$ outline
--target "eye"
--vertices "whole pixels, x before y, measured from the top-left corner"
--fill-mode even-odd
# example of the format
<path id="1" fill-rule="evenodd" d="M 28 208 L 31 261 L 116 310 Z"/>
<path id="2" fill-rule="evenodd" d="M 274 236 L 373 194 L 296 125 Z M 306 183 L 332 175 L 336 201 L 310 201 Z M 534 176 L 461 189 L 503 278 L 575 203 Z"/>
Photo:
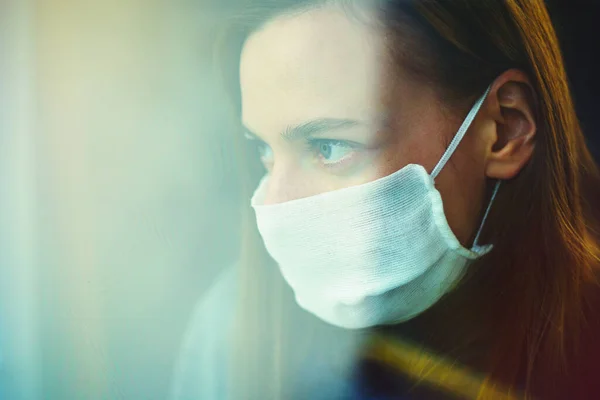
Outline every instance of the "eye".
<path id="1" fill-rule="evenodd" d="M 340 140 L 322 139 L 313 139 L 309 141 L 309 145 L 321 163 L 327 166 L 336 165 L 352 157 L 358 151 L 358 145 L 354 143 Z"/>
<path id="2" fill-rule="evenodd" d="M 271 148 L 265 143 L 261 140 L 247 134 L 244 134 L 244 137 L 250 142 L 257 153 L 258 153 L 260 160 L 266 168 L 273 164 L 274 160 L 273 152 Z"/>
<path id="3" fill-rule="evenodd" d="M 257 143 L 258 152 L 261 160 L 265 165 L 274 163 L 273 162 L 273 152 L 270 147 L 266 144 L 262 142 L 258 142 L 260 143 Z"/>

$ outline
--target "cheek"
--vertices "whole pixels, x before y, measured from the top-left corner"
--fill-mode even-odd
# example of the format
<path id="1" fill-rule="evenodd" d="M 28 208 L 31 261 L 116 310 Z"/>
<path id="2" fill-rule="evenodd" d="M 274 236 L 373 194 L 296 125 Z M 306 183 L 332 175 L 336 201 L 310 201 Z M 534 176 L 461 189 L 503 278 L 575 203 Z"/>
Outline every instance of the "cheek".
<path id="1" fill-rule="evenodd" d="M 485 178 L 483 166 L 470 152 L 468 146 L 464 146 L 461 150 L 456 152 L 452 157 L 450 162 L 442 169 L 436 180 L 436 186 L 442 197 L 444 205 L 444 211 L 449 225 L 460 243 L 469 248 L 480 224 L 480 217 L 485 186 Z"/>
<path id="2" fill-rule="evenodd" d="M 443 168 L 435 181 L 444 203 L 444 211 L 449 225 L 459 241 L 464 247 L 469 247 L 479 225 L 479 218 L 485 184 L 484 156 L 478 156 L 481 152 L 476 142 L 467 134 L 449 161 Z M 446 149 L 444 144 L 452 138 L 443 141 L 436 132 L 451 131 L 452 128 L 442 128 L 438 125 L 426 124 L 421 123 L 412 130 L 404 130 L 404 134 L 392 133 L 388 144 L 383 150 L 380 157 L 373 166 L 373 174 L 377 177 L 386 176 L 410 164 L 416 164 L 424 166 L 427 171 L 431 172 L 437 164 Z"/>
<path id="3" fill-rule="evenodd" d="M 351 177 L 342 177 L 336 176 L 321 170 L 308 170 L 297 167 L 284 169 L 273 169 L 270 173 L 269 183 L 266 189 L 265 204 L 275 204 L 297 199 L 304 198 L 353 186 L 360 185 L 376 178 L 375 176 L 368 171 Z"/>
<path id="4" fill-rule="evenodd" d="M 376 169 L 378 177 L 386 176 L 397 171 L 410 164 L 416 164 L 421 165 L 429 172 L 431 172 L 444 151 L 441 139 L 432 135 L 439 131 L 439 127 L 422 125 L 412 129 L 394 129 L 388 133 L 388 138 L 374 167 Z"/>
<path id="5" fill-rule="evenodd" d="M 310 195 L 318 194 L 337 190 L 370 182 L 378 178 L 375 168 L 367 167 L 360 172 L 351 176 L 337 176 L 323 171 L 317 170 L 313 172 L 308 176 L 304 178 L 307 182 L 311 182 L 310 187 Z"/>

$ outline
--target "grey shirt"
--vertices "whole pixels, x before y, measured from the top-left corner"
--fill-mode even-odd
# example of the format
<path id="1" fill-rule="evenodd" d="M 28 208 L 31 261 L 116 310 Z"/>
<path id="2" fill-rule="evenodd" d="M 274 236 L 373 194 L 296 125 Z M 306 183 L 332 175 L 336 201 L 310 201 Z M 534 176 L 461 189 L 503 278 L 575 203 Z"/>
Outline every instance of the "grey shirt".
<path id="1" fill-rule="evenodd" d="M 223 399 L 227 398 L 226 387 L 228 348 L 224 334 L 229 328 L 233 322 L 233 312 L 236 300 L 236 289 L 235 268 L 229 268 L 220 275 L 215 283 L 197 304 L 194 310 L 183 340 L 175 370 L 169 399 L 176 400 Z"/>
<path id="2" fill-rule="evenodd" d="M 187 330 L 184 337 L 175 371 L 170 394 L 170 400 L 219 400 L 228 398 L 227 388 L 228 364 L 230 357 L 230 350 L 226 334 L 232 326 L 237 294 L 237 268 L 229 268 L 222 272 L 215 283 L 195 307 Z M 313 323 L 320 324 L 318 339 L 311 343 L 306 358 L 306 365 L 302 368 L 298 388 L 293 397 L 299 399 L 309 398 L 313 399 L 354 398 L 347 393 L 353 389 L 348 378 L 353 358 L 358 347 L 355 339 L 349 340 L 341 339 L 337 328 L 326 326 L 315 318 Z"/>

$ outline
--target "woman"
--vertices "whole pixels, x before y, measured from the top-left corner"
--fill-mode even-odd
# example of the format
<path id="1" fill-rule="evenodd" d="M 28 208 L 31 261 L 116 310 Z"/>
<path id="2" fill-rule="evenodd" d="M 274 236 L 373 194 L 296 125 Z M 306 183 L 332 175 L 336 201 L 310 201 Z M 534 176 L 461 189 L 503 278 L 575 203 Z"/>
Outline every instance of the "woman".
<path id="1" fill-rule="evenodd" d="M 557 38 L 542 0 L 393 0 L 387 1 L 263 1 L 240 13 L 226 39 L 223 68 L 243 126 L 240 130 L 256 148 L 267 172 L 256 188 L 246 186 L 253 210 L 247 219 L 240 265 L 226 271 L 198 308 L 183 348 L 174 387 L 174 398 L 222 399 L 414 398 L 600 398 L 591 362 L 600 352 L 594 336 L 597 331 L 598 205 L 600 182 L 598 171 L 588 151 L 575 114 Z M 249 167 L 249 181 L 258 181 L 257 169 Z"/>

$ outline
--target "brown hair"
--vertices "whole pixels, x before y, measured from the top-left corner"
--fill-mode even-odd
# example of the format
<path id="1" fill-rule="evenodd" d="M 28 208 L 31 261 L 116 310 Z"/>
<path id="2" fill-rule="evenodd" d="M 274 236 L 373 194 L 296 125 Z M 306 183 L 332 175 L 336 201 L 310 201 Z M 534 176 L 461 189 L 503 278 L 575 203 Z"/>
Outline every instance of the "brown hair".
<path id="1" fill-rule="evenodd" d="M 471 265 L 460 289 L 447 296 L 421 317 L 395 328 L 382 328 L 377 331 L 416 337 L 441 353 L 469 362 L 468 353 L 476 351 L 478 340 L 485 346 L 485 357 L 474 363 L 486 375 L 489 386 L 501 383 L 510 387 L 520 386 L 526 393 L 534 393 L 542 378 L 568 369 L 567 359 L 575 353 L 576 339 L 585 323 L 586 285 L 595 285 L 595 267 L 598 262 L 598 211 L 593 201 L 600 198 L 600 180 L 598 170 L 586 146 L 574 108 L 558 40 L 543 0 L 407 0 L 387 1 L 379 0 L 372 3 L 379 11 L 379 20 L 391 34 L 391 54 L 398 67 L 423 83 L 434 87 L 445 104 L 463 116 L 491 82 L 506 69 L 519 68 L 527 74 L 535 91 L 537 122 L 536 147 L 533 157 L 516 178 L 504 183 L 491 210 L 482 237 L 483 243 L 494 243 L 495 250 Z M 251 215 L 246 215 L 240 275 L 240 306 L 237 310 L 235 364 L 238 374 L 233 383 L 246 397 L 285 398 L 287 381 L 302 355 L 303 343 L 313 339 L 306 329 L 343 336 L 344 331 L 309 323 L 309 318 L 294 307 L 292 297 L 264 250 Z M 246 36 L 271 17 L 292 10 L 332 2 L 318 1 L 263 0 L 250 2 L 252 7 L 235 13 L 233 28 L 228 30 L 227 45 L 220 44 L 220 60 L 228 60 L 218 68 L 224 73 L 239 114 L 240 108 L 238 72 L 240 50 Z M 240 179 L 248 197 L 258 177 L 257 170 L 249 169 L 253 176 Z M 350 9 L 356 4 L 351 1 L 333 1 Z M 464 328 L 449 333 L 449 326 Z M 298 324 L 305 330 L 298 336 Z M 445 336 L 435 336 L 441 330 Z M 246 152 L 240 147 L 242 158 Z"/>

